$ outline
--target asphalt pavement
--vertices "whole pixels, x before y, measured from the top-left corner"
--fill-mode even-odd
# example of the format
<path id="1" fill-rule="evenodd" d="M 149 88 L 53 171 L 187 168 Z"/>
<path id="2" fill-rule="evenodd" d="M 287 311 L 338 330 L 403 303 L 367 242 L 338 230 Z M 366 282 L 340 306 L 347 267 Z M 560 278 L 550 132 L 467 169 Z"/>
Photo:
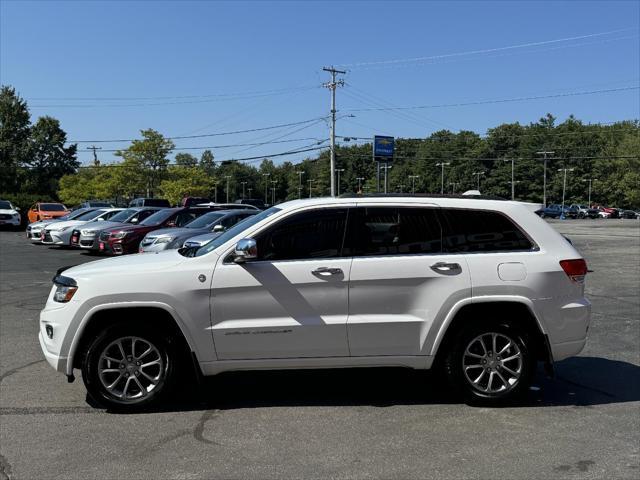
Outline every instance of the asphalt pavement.
<path id="1" fill-rule="evenodd" d="M 198 392 L 184 392 L 176 402 L 151 413 L 125 415 L 106 412 L 88 405 L 81 379 L 71 385 L 44 362 L 37 339 L 39 309 L 43 307 L 56 268 L 95 260 L 82 252 L 29 244 L 22 232 L 0 232 L 0 479 L 70 479 L 329 478 L 625 478 L 640 479 L 640 223 L 636 220 L 571 220 L 550 222 L 580 250 L 594 271 L 588 275 L 587 292 L 594 308 L 588 344 L 580 356 L 556 363 L 556 379 L 548 379 L 539 371 L 528 401 L 516 407 L 494 409 L 470 407 L 448 397 L 441 382 L 428 373 L 397 369 L 314 370 L 287 372 L 231 373 L 208 379 Z"/>

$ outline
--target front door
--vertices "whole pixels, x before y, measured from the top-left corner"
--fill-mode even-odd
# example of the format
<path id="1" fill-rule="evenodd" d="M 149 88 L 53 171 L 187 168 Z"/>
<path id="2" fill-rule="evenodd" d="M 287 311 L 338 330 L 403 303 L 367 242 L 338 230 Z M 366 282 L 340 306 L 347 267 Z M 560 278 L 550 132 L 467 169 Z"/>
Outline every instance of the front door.
<path id="1" fill-rule="evenodd" d="M 213 276 L 211 300 L 212 310 L 212 329 L 218 359 L 265 359 L 342 356 L 349 356 L 346 328 L 348 308 L 348 287 L 351 259 L 341 256 L 347 217 L 347 207 L 309 210 L 288 215 L 254 235 L 258 248 L 258 259 L 236 265 L 228 256 L 220 259 Z"/>
<path id="2" fill-rule="evenodd" d="M 435 332 L 445 315 L 458 300 L 472 296 L 469 271 L 464 255 L 444 254 L 442 250 L 442 230 L 437 207 L 393 206 L 358 207 L 350 217 L 350 225 L 345 248 L 352 249 L 353 259 L 350 279 L 348 333 L 351 356 L 401 356 L 428 355 Z"/>

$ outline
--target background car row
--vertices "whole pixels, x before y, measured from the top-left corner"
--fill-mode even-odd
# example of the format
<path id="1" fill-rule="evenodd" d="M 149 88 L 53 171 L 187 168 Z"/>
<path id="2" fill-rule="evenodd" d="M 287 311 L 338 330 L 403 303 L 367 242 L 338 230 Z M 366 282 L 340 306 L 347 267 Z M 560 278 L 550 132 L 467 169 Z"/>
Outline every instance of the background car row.
<path id="1" fill-rule="evenodd" d="M 593 219 L 598 218 L 622 218 L 631 219 L 640 218 L 640 212 L 624 209 L 599 206 L 589 206 L 574 204 L 567 206 L 563 206 L 559 204 L 550 204 L 550 205 L 536 212 L 541 218 L 569 218 L 576 219 L 589 218 Z"/>
<path id="2" fill-rule="evenodd" d="M 141 206 L 126 208 L 100 207 L 83 207 L 56 218 L 43 219 L 32 223 L 27 227 L 26 236 L 31 242 L 54 246 L 80 248 L 96 254 L 115 255 L 150 252 L 181 248 L 186 241 L 193 237 L 207 235 L 207 242 L 232 226 L 261 210 L 251 205 L 207 203 L 188 207 L 179 207 Z"/>

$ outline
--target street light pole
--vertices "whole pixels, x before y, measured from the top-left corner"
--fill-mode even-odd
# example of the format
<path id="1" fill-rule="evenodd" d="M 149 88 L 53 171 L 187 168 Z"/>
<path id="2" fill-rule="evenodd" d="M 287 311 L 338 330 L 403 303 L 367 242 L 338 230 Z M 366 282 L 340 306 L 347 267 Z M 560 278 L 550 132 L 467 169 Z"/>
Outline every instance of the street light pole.
<path id="1" fill-rule="evenodd" d="M 564 172 L 563 186 L 562 201 L 562 213 L 561 215 L 564 219 L 565 198 L 566 184 L 567 176 L 567 172 L 574 171 L 574 168 L 564 168 L 562 169 L 558 169 L 559 172 Z"/>
<path id="2" fill-rule="evenodd" d="M 588 182 L 588 206 L 591 207 L 591 200 L 592 186 L 592 182 L 597 180 L 599 179 L 593 178 L 590 178 L 586 179 L 582 179 L 582 182 Z"/>
<path id="3" fill-rule="evenodd" d="M 242 198 L 244 201 L 245 197 L 245 187 L 247 183 L 246 181 L 243 181 L 241 182 L 242 186 Z"/>
<path id="4" fill-rule="evenodd" d="M 543 155 L 544 166 L 543 171 L 543 206 L 545 207 L 547 206 L 546 193 L 546 178 L 547 162 L 548 158 L 547 155 L 552 155 L 556 153 L 553 151 L 538 151 L 540 152 L 536 152 L 536 154 L 541 155 Z"/>
<path id="5" fill-rule="evenodd" d="M 412 182 L 412 194 L 415 194 L 415 180 L 421 176 L 417 175 L 410 175 L 409 178 Z"/>
<path id="6" fill-rule="evenodd" d="M 455 187 L 460 183 L 458 182 L 450 182 L 449 185 L 451 185 L 452 189 L 452 195 L 455 194 Z"/>
<path id="7" fill-rule="evenodd" d="M 340 174 L 346 170 L 344 169 L 335 169 L 335 170 L 337 174 L 337 196 L 341 195 L 340 194 Z"/>
<path id="8" fill-rule="evenodd" d="M 268 178 L 270 175 L 270 173 L 263 173 L 265 174 L 261 174 L 265 177 L 265 204 L 269 203 L 268 202 Z"/>
<path id="9" fill-rule="evenodd" d="M 312 198 L 312 183 L 315 181 L 311 179 L 308 180 L 309 186 L 309 198 Z"/>
<path id="10" fill-rule="evenodd" d="M 474 172 L 471 174 L 477 177 L 477 190 L 480 191 L 480 176 L 485 175 L 485 173 L 484 171 L 480 171 L 478 172 Z"/>
<path id="11" fill-rule="evenodd" d="M 226 203 L 229 203 L 229 184 L 231 176 L 229 175 L 227 175 L 225 176 L 226 180 Z"/>
<path id="12" fill-rule="evenodd" d="M 515 162 L 514 164 L 515 159 L 513 158 L 509 160 L 503 160 L 506 162 L 511 162 L 511 199 L 515 201 L 515 185 L 514 174 L 514 170 Z"/>
<path id="13" fill-rule="evenodd" d="M 362 181 L 366 180 L 365 179 L 364 177 L 357 177 L 356 179 L 358 182 L 358 193 L 362 192 Z"/>
<path id="14" fill-rule="evenodd" d="M 299 177 L 299 182 L 298 189 L 299 199 L 301 198 L 302 186 L 302 176 L 304 173 L 304 171 L 296 171 L 296 173 Z"/>
<path id="15" fill-rule="evenodd" d="M 272 205 L 275 205 L 275 192 L 276 188 L 277 180 L 271 180 L 272 185 Z"/>
<path id="16" fill-rule="evenodd" d="M 215 182 L 214 185 L 214 203 L 217 203 L 217 190 L 218 182 Z"/>
<path id="17" fill-rule="evenodd" d="M 441 194 L 444 194 L 444 167 L 450 165 L 450 162 L 440 162 L 435 164 L 437 165 L 435 166 L 440 166 L 441 168 Z"/>

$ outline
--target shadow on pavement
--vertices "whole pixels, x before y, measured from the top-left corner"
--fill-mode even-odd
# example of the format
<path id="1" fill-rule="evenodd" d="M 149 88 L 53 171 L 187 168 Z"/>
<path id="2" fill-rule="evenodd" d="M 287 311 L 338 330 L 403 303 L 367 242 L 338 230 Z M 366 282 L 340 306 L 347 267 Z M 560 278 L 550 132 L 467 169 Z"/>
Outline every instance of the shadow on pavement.
<path id="1" fill-rule="evenodd" d="M 214 409 L 223 410 L 249 408 L 304 406 L 366 406 L 385 407 L 401 405 L 458 404 L 462 401 L 452 397 L 445 382 L 435 373 L 396 368 L 354 368 L 350 369 L 231 372 L 204 379 L 200 387 L 181 389 L 174 400 L 148 412 L 188 411 Z M 556 378 L 546 378 L 540 369 L 527 400 L 509 407 L 530 408 L 556 406 L 571 406 L 586 407 L 605 404 L 640 401 L 640 367 L 627 362 L 591 357 L 574 357 L 555 364 Z"/>

